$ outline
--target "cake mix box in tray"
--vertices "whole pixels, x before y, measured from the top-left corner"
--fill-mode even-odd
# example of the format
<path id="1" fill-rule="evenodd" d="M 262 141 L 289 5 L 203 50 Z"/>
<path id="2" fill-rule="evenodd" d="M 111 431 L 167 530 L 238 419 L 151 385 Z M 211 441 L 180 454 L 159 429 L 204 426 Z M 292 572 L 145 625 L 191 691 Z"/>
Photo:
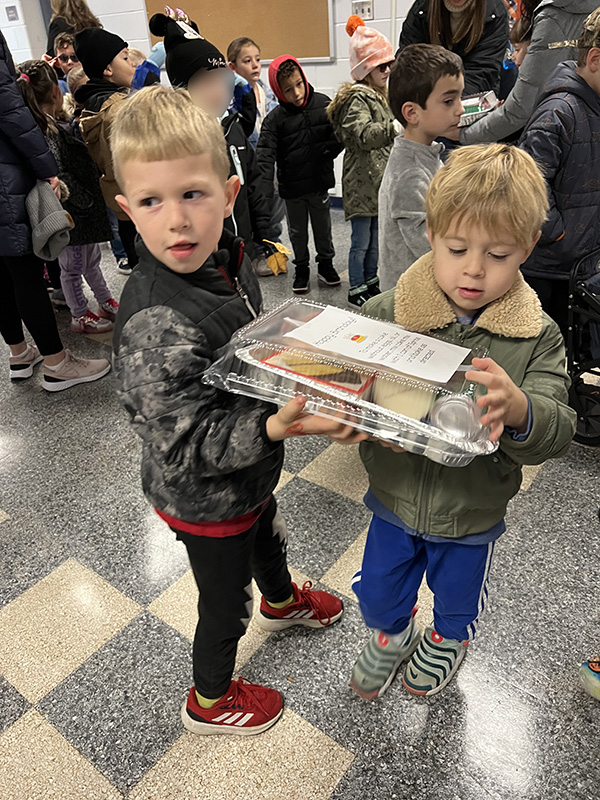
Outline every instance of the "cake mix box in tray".
<path id="1" fill-rule="evenodd" d="M 411 332 L 393 323 L 374 319 L 351 311 L 304 300 L 290 299 L 238 331 L 215 363 L 201 376 L 204 382 L 222 389 L 283 405 L 297 395 L 308 397 L 306 408 L 308 412 L 342 419 L 375 438 L 389 442 L 448 466 L 465 466 L 477 456 L 492 453 L 498 446 L 489 441 L 489 430 L 480 424 L 482 410 L 475 402 L 484 389 L 480 385 L 467 381 L 465 375 L 474 356 L 483 357 L 487 353 L 480 349 L 475 352 L 456 342 Z"/>

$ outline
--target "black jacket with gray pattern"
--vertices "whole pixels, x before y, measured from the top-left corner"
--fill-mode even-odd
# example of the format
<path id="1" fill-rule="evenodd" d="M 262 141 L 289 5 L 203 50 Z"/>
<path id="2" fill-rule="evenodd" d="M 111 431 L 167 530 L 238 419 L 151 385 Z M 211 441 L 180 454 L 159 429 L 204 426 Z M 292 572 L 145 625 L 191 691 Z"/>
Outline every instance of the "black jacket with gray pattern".
<path id="1" fill-rule="evenodd" d="M 233 518 L 254 510 L 269 497 L 278 482 L 283 459 L 283 445 L 271 443 L 266 436 L 265 419 L 276 410 L 274 406 L 242 396 L 227 393 L 201 383 L 202 374 L 216 358 L 216 351 L 227 343 L 234 332 L 253 318 L 234 283 L 236 275 L 253 308 L 259 312 L 262 298 L 247 256 L 242 256 L 241 241 L 225 230 L 218 249 L 196 272 L 184 275 L 173 272 L 152 256 L 141 241 L 138 245 L 140 261 L 122 293 L 114 334 L 114 364 L 118 394 L 143 442 L 142 479 L 144 494 L 156 509 L 185 522 L 220 521 Z"/>

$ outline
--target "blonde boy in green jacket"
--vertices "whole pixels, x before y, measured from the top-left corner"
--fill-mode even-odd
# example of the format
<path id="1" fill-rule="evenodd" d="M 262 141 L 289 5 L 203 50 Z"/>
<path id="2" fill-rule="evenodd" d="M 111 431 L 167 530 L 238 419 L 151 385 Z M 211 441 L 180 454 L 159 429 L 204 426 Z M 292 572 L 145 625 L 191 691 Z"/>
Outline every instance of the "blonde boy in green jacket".
<path id="1" fill-rule="evenodd" d="M 417 261 L 401 276 L 395 288 L 367 302 L 363 312 L 422 333 L 436 332 L 471 347 L 485 346 L 490 357 L 472 360 L 481 371 L 467 372 L 467 379 L 482 384 L 488 393 L 478 401 L 492 441 L 500 441 L 495 454 L 477 458 L 464 468 L 445 467 L 419 456 L 373 441 L 361 443 L 361 456 L 369 475 L 370 487 L 364 501 L 373 513 L 361 570 L 353 580 L 363 616 L 373 633 L 354 666 L 350 685 L 362 697 L 373 700 L 387 689 L 402 662 L 409 659 L 403 678 L 404 688 L 417 695 L 433 695 L 445 687 L 462 662 L 487 596 L 487 582 L 495 540 L 505 531 L 504 518 L 508 502 L 520 490 L 522 464 L 538 464 L 565 452 L 574 434 L 576 414 L 569 406 L 564 343 L 557 325 L 542 311 L 538 298 L 521 276 L 520 267 L 536 244 L 548 209 L 544 180 L 531 157 L 520 150 L 503 145 L 465 147 L 455 151 L 433 179 L 426 196 L 427 227 L 432 250 Z M 413 610 L 424 572 L 434 596 L 434 622 L 421 637 L 414 627 Z"/>

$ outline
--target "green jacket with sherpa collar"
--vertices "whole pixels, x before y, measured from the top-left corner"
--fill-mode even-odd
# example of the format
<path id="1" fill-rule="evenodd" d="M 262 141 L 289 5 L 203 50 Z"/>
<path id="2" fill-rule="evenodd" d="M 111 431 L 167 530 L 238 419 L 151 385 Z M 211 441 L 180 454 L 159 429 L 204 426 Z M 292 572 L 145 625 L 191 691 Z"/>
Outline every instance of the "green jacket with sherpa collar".
<path id="1" fill-rule="evenodd" d="M 525 442 L 517 442 L 504 432 L 497 453 L 475 458 L 468 466 L 460 468 L 443 466 L 418 455 L 394 452 L 372 441 L 360 444 L 361 456 L 369 475 L 371 489 L 380 502 L 411 528 L 419 532 L 449 538 L 484 532 L 503 519 L 509 500 L 518 492 L 522 478 L 521 465 L 541 463 L 566 451 L 575 431 L 576 413 L 567 406 L 569 379 L 566 373 L 564 343 L 558 327 L 542 310 L 538 298 L 519 273 L 511 289 L 503 296 L 489 305 L 472 326 L 460 324 L 446 297 L 434 278 L 432 252 L 417 260 L 400 278 L 396 287 L 374 298 L 364 306 L 364 314 L 395 322 L 415 332 L 425 333 L 436 332 L 469 346 L 487 347 L 490 356 L 531 399 L 533 426 Z"/>

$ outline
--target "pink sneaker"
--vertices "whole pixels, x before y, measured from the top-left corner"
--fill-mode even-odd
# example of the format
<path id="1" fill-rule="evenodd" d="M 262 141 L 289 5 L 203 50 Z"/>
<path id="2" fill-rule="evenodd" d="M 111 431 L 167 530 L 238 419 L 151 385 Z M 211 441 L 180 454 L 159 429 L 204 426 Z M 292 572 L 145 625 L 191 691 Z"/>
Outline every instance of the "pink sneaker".
<path id="1" fill-rule="evenodd" d="M 108 319 L 102 319 L 89 310 L 83 316 L 76 318 L 72 317 L 70 328 L 72 332 L 88 334 L 97 334 L 110 332 L 113 328 L 113 323 Z"/>
<path id="2" fill-rule="evenodd" d="M 98 316 L 101 318 L 107 319 L 114 322 L 117 313 L 119 308 L 119 304 L 114 298 L 110 297 L 107 301 L 99 306 L 98 312 Z"/>

